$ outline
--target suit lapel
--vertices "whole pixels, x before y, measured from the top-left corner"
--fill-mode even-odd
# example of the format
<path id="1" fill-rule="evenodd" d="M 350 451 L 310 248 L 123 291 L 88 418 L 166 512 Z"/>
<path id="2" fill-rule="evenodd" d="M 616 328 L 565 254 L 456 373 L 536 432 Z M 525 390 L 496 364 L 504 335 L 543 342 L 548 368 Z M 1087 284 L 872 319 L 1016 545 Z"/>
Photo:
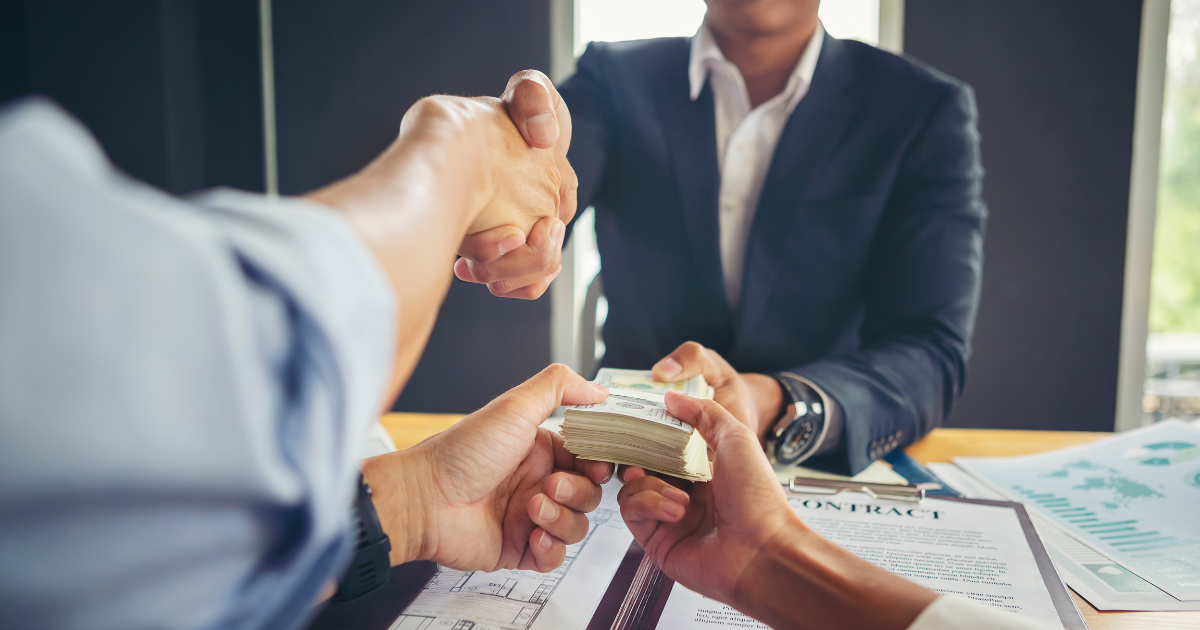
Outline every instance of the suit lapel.
<path id="1" fill-rule="evenodd" d="M 718 200 L 720 184 L 716 145 L 714 104 L 711 89 L 707 83 L 696 101 L 691 101 L 688 74 L 688 47 L 683 47 L 680 56 L 671 60 L 659 75 L 662 79 L 657 94 L 657 105 L 663 126 L 678 187 L 683 215 L 683 225 L 696 266 L 695 278 L 701 283 L 706 300 L 722 308 L 722 318 L 732 324 L 732 313 L 724 288 L 719 245 Z"/>
<path id="2" fill-rule="evenodd" d="M 815 186 L 857 111 L 859 102 L 855 95 L 853 67 L 846 55 L 841 41 L 826 36 L 809 90 L 798 104 L 786 124 L 776 148 L 758 205 L 747 247 L 738 322 L 739 339 L 754 327 L 766 308 L 773 283 L 781 266 L 787 264 L 788 253 L 784 250 L 806 198 Z"/>

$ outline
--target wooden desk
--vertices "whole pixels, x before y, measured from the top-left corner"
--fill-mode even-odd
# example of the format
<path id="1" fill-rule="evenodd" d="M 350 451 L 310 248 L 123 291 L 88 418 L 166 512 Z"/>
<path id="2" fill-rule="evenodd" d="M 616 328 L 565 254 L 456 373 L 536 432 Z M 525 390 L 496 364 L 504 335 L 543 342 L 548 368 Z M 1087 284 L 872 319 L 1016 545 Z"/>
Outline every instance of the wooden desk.
<path id="1" fill-rule="evenodd" d="M 936 429 L 922 440 L 908 447 L 907 452 L 920 463 L 937 462 L 950 462 L 954 456 L 1010 456 L 1040 452 L 1090 442 L 1110 434 L 1106 433 L 964 429 L 944 429 Z M 1072 596 L 1091 630 L 1177 629 L 1196 630 L 1200 627 L 1200 612 L 1099 612 L 1072 590 Z M 449 427 L 462 418 L 459 414 L 408 414 L 394 413 L 384 416 L 383 423 L 399 449 L 408 448 Z"/>
<path id="2" fill-rule="evenodd" d="M 458 414 L 389 413 L 384 415 L 381 419 L 382 424 L 394 441 L 397 449 L 402 450 L 409 448 L 430 437 L 445 430 L 463 418 L 465 416 Z"/>

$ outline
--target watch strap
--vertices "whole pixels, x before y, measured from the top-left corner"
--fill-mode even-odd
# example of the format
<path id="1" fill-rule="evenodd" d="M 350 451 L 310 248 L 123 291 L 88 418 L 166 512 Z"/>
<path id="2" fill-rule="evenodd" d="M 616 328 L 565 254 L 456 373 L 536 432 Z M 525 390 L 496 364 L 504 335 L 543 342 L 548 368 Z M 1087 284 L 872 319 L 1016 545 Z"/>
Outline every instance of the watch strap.
<path id="1" fill-rule="evenodd" d="M 354 532 L 356 539 L 355 551 L 351 563 L 341 581 L 333 600 L 340 603 L 350 602 L 376 591 L 387 583 L 391 568 L 389 556 L 391 548 L 390 541 L 383 530 L 371 498 L 371 491 L 360 473 L 353 512 Z"/>

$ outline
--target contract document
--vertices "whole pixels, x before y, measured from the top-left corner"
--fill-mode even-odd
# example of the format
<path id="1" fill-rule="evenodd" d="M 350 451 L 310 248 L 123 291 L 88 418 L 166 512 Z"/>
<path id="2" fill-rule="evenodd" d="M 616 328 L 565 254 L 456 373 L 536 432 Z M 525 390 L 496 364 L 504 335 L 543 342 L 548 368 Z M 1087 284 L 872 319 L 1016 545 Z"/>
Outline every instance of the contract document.
<path id="1" fill-rule="evenodd" d="M 813 495 L 788 492 L 788 501 L 805 523 L 824 536 L 874 564 L 942 594 L 957 595 L 1069 630 L 1082 630 L 1086 628 L 1021 505 L 1006 502 L 927 498 L 919 504 L 872 498 L 865 494 L 846 492 L 836 495 Z M 731 608 L 674 584 L 656 628 L 663 630 L 713 630 L 727 628 L 768 628 Z"/>

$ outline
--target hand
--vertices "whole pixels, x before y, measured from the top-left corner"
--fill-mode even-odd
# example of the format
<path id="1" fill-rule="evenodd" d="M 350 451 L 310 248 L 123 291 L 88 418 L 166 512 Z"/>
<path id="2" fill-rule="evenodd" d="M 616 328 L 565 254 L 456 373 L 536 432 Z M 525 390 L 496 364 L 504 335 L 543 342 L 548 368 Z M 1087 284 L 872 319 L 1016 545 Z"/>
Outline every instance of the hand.
<path id="1" fill-rule="evenodd" d="M 807 529 L 787 503 L 786 498 L 753 433 L 719 404 L 670 392 L 665 398 L 668 412 L 697 428 L 715 453 L 712 482 L 692 484 L 688 493 L 636 467 L 624 471 L 625 485 L 617 496 L 623 517 L 637 541 L 667 575 L 699 593 L 724 602 L 732 602 L 740 579 L 756 556 L 784 532 Z"/>
<path id="2" fill-rule="evenodd" d="M 556 218 L 547 217 L 540 220 L 531 232 L 512 225 L 506 225 L 466 236 L 458 253 L 461 257 L 454 265 L 455 275 L 463 281 L 486 284 L 494 295 L 524 299 L 535 299 L 541 296 L 560 271 L 561 248 L 565 239 L 565 226 L 576 213 L 576 192 L 578 180 L 565 157 L 570 140 L 571 124 L 569 111 L 548 78 L 536 71 L 524 71 L 513 76 L 501 100 L 505 105 L 513 123 L 529 146 L 558 151 L 561 182 L 559 212 Z"/>
<path id="3" fill-rule="evenodd" d="M 821 629 L 850 628 L 902 629 L 908 627 L 938 595 L 865 561 L 809 529 L 792 510 L 753 433 L 719 404 L 670 392 L 665 398 L 668 412 L 695 427 L 715 451 L 712 482 L 691 484 L 687 493 L 657 477 L 647 476 L 642 468 L 629 468 L 624 474 L 626 483 L 618 495 L 622 515 L 638 543 L 666 574 L 684 586 L 726 604 L 773 627 Z"/>
<path id="4" fill-rule="evenodd" d="M 393 540 L 392 563 L 396 564 L 417 559 L 430 559 L 454 569 L 491 571 L 509 568 L 549 571 L 563 563 L 566 545 L 581 541 L 589 530 L 586 516 L 601 500 L 600 485 L 612 475 L 612 464 L 579 460 L 564 449 L 561 437 L 538 426 L 559 404 L 591 404 L 605 400 L 607 391 L 588 382 L 563 365 L 553 365 L 447 430 L 409 450 L 367 459 L 362 468 L 386 534 Z"/>
<path id="5" fill-rule="evenodd" d="M 566 158 L 571 136 L 570 113 L 555 91 L 552 96 L 547 90 L 553 90 L 543 75 L 535 71 L 524 71 L 513 76 L 502 98 L 437 96 L 426 97 L 410 108 L 401 121 L 400 139 L 409 134 L 451 134 L 465 126 L 463 122 L 473 123 L 483 141 L 474 143 L 484 163 L 482 207 L 464 232 L 471 235 L 502 226 L 511 226 L 525 236 L 542 217 L 565 217 L 568 221 L 574 214 L 576 177 Z M 510 104 L 514 108 L 547 110 L 521 123 L 527 132 L 536 138 L 545 135 L 544 125 L 534 124 L 536 117 L 550 115 L 557 128 L 556 142 L 541 148 L 529 144 L 509 113 Z"/>
<path id="6" fill-rule="evenodd" d="M 565 224 L 557 218 L 547 217 L 537 222 L 527 238 L 512 226 L 504 226 L 466 237 L 458 253 L 461 257 L 454 264 L 454 273 L 459 279 L 468 282 L 486 284 L 494 296 L 523 299 L 538 299 L 561 271 L 561 252 L 565 235 Z"/>
<path id="7" fill-rule="evenodd" d="M 778 382 L 772 377 L 763 374 L 749 373 L 739 373 L 718 353 L 695 342 L 686 342 L 652 367 L 654 379 L 665 382 L 685 380 L 699 374 L 714 388 L 714 400 L 732 414 L 734 418 L 751 428 L 760 441 L 779 417 L 783 403 L 783 392 Z"/>

